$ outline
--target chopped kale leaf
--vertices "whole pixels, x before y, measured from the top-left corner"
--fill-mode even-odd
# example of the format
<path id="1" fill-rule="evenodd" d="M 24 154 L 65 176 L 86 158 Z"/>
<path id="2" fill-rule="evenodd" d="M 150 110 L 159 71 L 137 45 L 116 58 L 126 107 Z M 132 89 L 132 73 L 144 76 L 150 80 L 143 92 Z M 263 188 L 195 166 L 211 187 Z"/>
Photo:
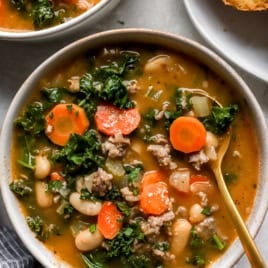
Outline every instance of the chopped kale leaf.
<path id="1" fill-rule="evenodd" d="M 194 266 L 200 267 L 204 267 L 206 263 L 206 259 L 203 256 L 199 255 L 195 255 L 191 257 L 186 259 L 186 263 L 189 264 L 193 265 Z"/>
<path id="2" fill-rule="evenodd" d="M 238 111 L 238 105 L 231 105 L 225 107 L 213 106 L 212 109 L 211 114 L 203 120 L 203 123 L 206 129 L 217 135 L 221 135 L 225 133 L 228 130 L 229 126 L 233 121 L 235 117 L 235 115 Z"/>
<path id="3" fill-rule="evenodd" d="M 201 212 L 202 214 L 206 216 L 210 216 L 212 214 L 211 207 L 207 206 L 206 207 L 205 206 Z"/>
<path id="4" fill-rule="evenodd" d="M 32 104 L 28 105 L 26 109 L 21 116 L 18 117 L 15 121 L 15 125 L 22 128 L 23 130 L 33 136 L 36 135 L 40 134 L 44 129 L 45 124 L 44 117 L 44 109 L 43 105 L 39 102 L 33 102 Z"/>
<path id="5" fill-rule="evenodd" d="M 80 195 L 80 199 L 82 200 L 86 200 L 97 201 L 99 200 L 98 197 L 97 197 L 92 193 L 90 192 L 86 189 L 82 189 Z"/>
<path id="6" fill-rule="evenodd" d="M 46 192 L 49 193 L 58 193 L 62 187 L 63 183 L 63 182 L 58 180 L 52 181 L 52 180 L 48 182 L 47 188 Z"/>
<path id="7" fill-rule="evenodd" d="M 42 28 L 44 27 L 52 24 L 56 17 L 56 16 L 53 10 L 53 5 L 51 1 L 49 0 L 36 0 L 33 7 L 32 14 L 34 25 L 37 28 Z"/>
<path id="8" fill-rule="evenodd" d="M 203 246 L 205 242 L 204 243 L 204 239 L 203 241 L 201 237 L 200 237 L 195 229 L 196 228 L 193 228 L 191 229 L 190 242 L 189 244 L 191 248 L 199 248 Z"/>
<path id="9" fill-rule="evenodd" d="M 229 184 L 237 182 L 238 176 L 236 174 L 227 172 L 223 174 L 224 178 L 224 179 L 227 184 Z"/>
<path id="10" fill-rule="evenodd" d="M 126 202 L 122 201 L 117 201 L 119 202 L 116 202 L 117 207 L 127 218 L 130 214 L 130 208 Z"/>
<path id="11" fill-rule="evenodd" d="M 10 0 L 11 5 L 16 9 L 21 12 L 25 12 L 26 10 L 26 6 L 28 2 L 27 0 Z"/>
<path id="12" fill-rule="evenodd" d="M 143 242 L 144 240 L 144 234 L 140 229 L 139 225 L 137 224 L 130 224 L 129 226 L 122 229 L 117 235 L 114 239 L 105 241 L 109 250 L 108 250 L 107 254 L 108 258 L 111 258 L 121 256 L 131 256 L 134 250 L 134 242 Z"/>
<path id="13" fill-rule="evenodd" d="M 102 166 L 104 161 L 102 154 L 101 145 L 96 132 L 97 131 L 91 130 L 82 136 L 76 134 L 72 134 L 69 139 L 66 145 L 59 151 L 55 153 L 52 157 L 53 161 L 64 163 L 66 172 L 73 173 L 79 172 L 83 173 L 87 173 L 96 171 L 98 167 Z"/>
<path id="14" fill-rule="evenodd" d="M 86 254 L 81 254 L 82 259 L 87 268 L 107 268 L 107 257 L 105 252 L 104 251 L 96 250 L 92 253 L 85 255 Z"/>
<path id="15" fill-rule="evenodd" d="M 43 88 L 41 91 L 42 95 L 46 98 L 49 104 L 54 104 L 58 103 L 62 100 L 63 100 L 65 94 L 67 94 L 67 89 L 63 88 Z"/>
<path id="16" fill-rule="evenodd" d="M 27 185 L 25 180 L 19 179 L 19 180 L 11 182 L 9 185 L 10 190 L 11 190 L 19 197 L 23 197 L 27 196 L 32 192 L 32 188 Z"/>
<path id="17" fill-rule="evenodd" d="M 224 250 L 225 248 L 225 244 L 223 240 L 215 233 L 210 239 L 211 245 L 213 246 L 220 251 Z"/>
<path id="18" fill-rule="evenodd" d="M 112 103 L 116 106 L 122 109 L 129 109 L 134 107 L 135 106 L 134 102 L 129 99 L 128 92 L 125 85 L 122 82 L 122 81 L 119 77 L 115 76 L 110 76 L 105 80 L 104 85 L 102 89 L 99 93 L 99 97 L 105 101 L 111 102 Z"/>

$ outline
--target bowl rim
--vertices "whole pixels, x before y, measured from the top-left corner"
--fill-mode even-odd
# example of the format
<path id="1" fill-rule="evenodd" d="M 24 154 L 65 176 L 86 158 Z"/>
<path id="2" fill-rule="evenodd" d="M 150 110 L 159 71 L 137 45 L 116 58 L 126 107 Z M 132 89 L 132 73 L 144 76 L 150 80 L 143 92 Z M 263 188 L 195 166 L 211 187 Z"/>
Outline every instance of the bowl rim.
<path id="1" fill-rule="evenodd" d="M 130 28 L 128 29 L 111 30 L 91 35 L 78 40 L 61 49 L 52 55 L 37 67 L 24 82 L 13 99 L 10 105 L 5 118 L 0 139 L 0 145 L 2 149 L 0 152 L 0 163 L 4 166 L 0 169 L 1 191 L 5 207 L 10 218 L 14 228 L 28 249 L 40 262 L 46 266 L 60 267 L 55 257 L 43 246 L 37 243 L 37 240 L 29 230 L 26 224 L 18 225 L 17 223 L 22 221 L 22 217 L 21 213 L 16 213 L 18 206 L 18 202 L 9 189 L 8 185 L 11 179 L 8 155 L 10 151 L 10 138 L 13 128 L 11 123 L 16 116 L 18 111 L 17 107 L 21 108 L 28 95 L 32 92 L 34 86 L 40 78 L 50 70 L 50 66 L 60 65 L 64 60 L 69 59 L 74 55 L 80 54 L 89 49 L 102 46 L 113 43 L 119 45 L 123 42 L 131 40 L 136 43 L 152 43 L 171 49 L 170 45 L 165 45 L 164 43 L 179 47 L 177 51 L 187 55 L 197 61 L 205 62 L 209 69 L 215 72 L 232 86 L 236 90 L 239 95 L 243 93 L 243 97 L 247 101 L 252 113 L 252 120 L 255 124 L 260 158 L 260 165 L 259 184 L 254 202 L 254 206 L 247 222 L 251 235 L 255 236 L 260 228 L 266 214 L 268 203 L 268 196 L 266 192 L 268 188 L 268 181 L 266 178 L 268 175 L 268 148 L 267 127 L 264 115 L 255 97 L 247 85 L 234 69 L 224 60 L 208 48 L 194 41 L 179 35 L 169 33 L 150 29 L 142 29 Z M 242 247 L 237 238 L 224 254 L 224 258 L 220 257 L 212 266 L 216 268 L 220 265 L 223 267 L 230 267 L 239 260 L 243 253 Z M 187 53 L 197 53 L 195 55 Z M 223 72 L 221 75 L 217 72 Z"/>
<path id="2" fill-rule="evenodd" d="M 23 31 L 9 31 L 8 29 L 0 28 L 0 40 L 36 40 L 44 38 L 53 37 L 60 33 L 60 35 L 65 32 L 69 32 L 73 30 L 77 25 L 81 24 L 90 18 L 94 17 L 105 10 L 109 6 L 113 3 L 117 3 L 121 0 L 101 0 L 98 3 L 88 10 L 84 12 L 76 17 L 72 18 L 64 23 L 39 30 Z"/>

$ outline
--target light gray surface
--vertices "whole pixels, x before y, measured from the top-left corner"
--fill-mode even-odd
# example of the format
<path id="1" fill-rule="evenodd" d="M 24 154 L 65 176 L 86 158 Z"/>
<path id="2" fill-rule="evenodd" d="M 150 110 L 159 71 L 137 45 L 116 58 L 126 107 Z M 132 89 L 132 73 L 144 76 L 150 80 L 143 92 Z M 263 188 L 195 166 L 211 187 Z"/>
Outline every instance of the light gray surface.
<path id="1" fill-rule="evenodd" d="M 121 2 L 115 10 L 100 22 L 86 29 L 84 29 L 75 35 L 64 39 L 58 39 L 54 41 L 33 43 L 25 43 L 2 41 L 0 43 L 0 128 L 2 125 L 5 114 L 11 101 L 17 90 L 26 78 L 34 69 L 38 65 L 47 57 L 65 45 L 79 38 L 95 32 L 118 28 L 127 28 L 132 27 L 157 29 L 182 35 L 207 45 L 194 28 L 186 13 L 182 0 L 121 0 Z M 261 105 L 267 120 L 268 114 L 268 84 L 260 81 L 249 75 L 237 68 L 235 68 L 241 75 L 252 90 L 257 99 Z M 268 216 L 265 221 L 257 237 L 256 241 L 265 259 L 268 259 L 268 241 L 267 237 L 268 223 Z M 0 200 L 0 223 L 10 224 L 7 217 Z M 236 267 L 243 268 L 250 267 L 245 257 L 243 257 Z"/>

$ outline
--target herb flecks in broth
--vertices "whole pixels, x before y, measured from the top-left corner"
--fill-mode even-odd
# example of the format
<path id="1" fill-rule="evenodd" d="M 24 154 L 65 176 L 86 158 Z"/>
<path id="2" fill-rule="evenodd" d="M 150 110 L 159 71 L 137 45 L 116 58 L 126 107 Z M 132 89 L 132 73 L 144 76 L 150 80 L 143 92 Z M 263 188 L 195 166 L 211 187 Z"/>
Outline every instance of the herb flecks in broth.
<path id="1" fill-rule="evenodd" d="M 231 89 L 211 72 L 183 55 L 154 48 L 153 53 L 146 46 L 133 49 L 106 48 L 98 51 L 92 51 L 85 57 L 78 58 L 40 81 L 38 90 L 16 121 L 13 150 L 13 169 L 14 179 L 9 188 L 18 196 L 23 207 L 29 227 L 49 248 L 74 267 L 174 267 L 207 266 L 223 254 L 235 237 L 231 222 L 217 189 L 213 176 L 207 164 L 215 159 L 223 136 L 231 123 L 234 136 L 240 138 L 232 139 L 229 150 L 224 161 L 223 168 L 229 189 L 242 215 L 246 219 L 252 206 L 256 189 L 258 173 L 258 153 L 255 146 L 256 140 L 245 107 L 231 93 Z M 216 107 L 206 96 L 197 96 L 183 89 L 193 87 L 193 83 L 218 100 L 224 107 Z M 64 143 L 59 142 L 59 135 L 64 135 Z M 49 136 L 54 132 L 56 139 Z"/>

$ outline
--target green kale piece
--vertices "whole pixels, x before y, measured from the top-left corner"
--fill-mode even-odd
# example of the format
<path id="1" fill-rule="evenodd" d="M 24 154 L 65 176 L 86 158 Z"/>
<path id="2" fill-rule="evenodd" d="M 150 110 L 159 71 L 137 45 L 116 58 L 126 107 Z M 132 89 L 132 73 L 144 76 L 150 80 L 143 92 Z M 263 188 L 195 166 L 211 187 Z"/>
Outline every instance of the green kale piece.
<path id="1" fill-rule="evenodd" d="M 117 207 L 120 211 L 121 212 L 127 217 L 130 215 L 130 208 L 126 202 L 122 201 L 117 201 L 116 203 Z"/>
<path id="2" fill-rule="evenodd" d="M 44 227 L 44 223 L 40 216 L 30 217 L 32 216 L 27 216 L 26 219 L 27 223 L 29 227 L 37 236 L 38 237 L 42 237 L 43 235 Z"/>
<path id="3" fill-rule="evenodd" d="M 121 257 L 120 261 L 124 268 L 162 268 L 164 267 L 161 262 L 161 261 L 156 258 L 155 258 L 152 256 L 144 254 L 141 254 L 137 255 L 133 254 L 128 257 Z"/>
<path id="4" fill-rule="evenodd" d="M 238 178 L 237 174 L 228 172 L 225 172 L 223 175 L 224 179 L 227 184 L 231 184 L 237 182 Z"/>
<path id="5" fill-rule="evenodd" d="M 46 192 L 49 193 L 58 193 L 62 187 L 63 183 L 63 182 L 59 180 L 54 180 L 56 181 L 50 180 L 52 181 L 49 181 L 47 185 L 47 189 Z"/>
<path id="6" fill-rule="evenodd" d="M 53 234 L 59 236 L 57 235 L 61 235 L 59 228 L 56 225 L 52 224 L 48 225 L 44 223 L 43 219 L 39 216 L 27 216 L 26 219 L 26 221 L 30 229 L 35 233 L 37 238 L 42 241 L 43 241 L 47 240 L 50 235 Z"/>
<path id="7" fill-rule="evenodd" d="M 122 194 L 121 193 L 119 189 L 113 185 L 111 190 L 108 191 L 105 195 L 104 199 L 110 201 L 114 202 L 119 200 L 123 200 Z"/>
<path id="8" fill-rule="evenodd" d="M 72 134 L 69 139 L 66 145 L 59 151 L 55 153 L 52 157 L 53 161 L 59 162 L 65 165 L 65 171 L 68 173 L 74 173 L 78 172 L 84 173 L 88 173 L 96 171 L 98 167 L 100 167 L 103 165 L 104 159 L 102 155 L 101 144 L 98 138 L 96 130 L 90 130 L 82 136 L 76 134 Z"/>
<path id="9" fill-rule="evenodd" d="M 217 135 L 221 135 L 225 133 L 228 129 L 230 124 L 231 124 L 235 117 L 235 115 L 238 111 L 238 105 L 230 105 L 225 107 L 213 106 L 212 109 L 211 114 L 203 120 L 203 123 L 206 129 Z"/>
<path id="10" fill-rule="evenodd" d="M 97 201 L 99 200 L 98 197 L 97 197 L 92 193 L 90 192 L 86 189 L 81 189 L 80 198 L 82 200 L 86 200 Z"/>
<path id="11" fill-rule="evenodd" d="M 87 268 L 108 268 L 107 263 L 107 257 L 104 251 L 96 250 L 92 253 L 85 255 L 86 254 L 81 254 L 82 259 Z"/>
<path id="12" fill-rule="evenodd" d="M 194 255 L 194 256 L 187 258 L 186 261 L 187 264 L 190 264 L 194 266 L 200 267 L 204 267 L 206 264 L 206 259 L 201 255 Z"/>
<path id="13" fill-rule="evenodd" d="M 63 88 L 43 88 L 41 91 L 42 95 L 46 98 L 49 103 L 50 104 L 54 104 L 58 103 L 63 99 L 64 95 L 68 93 L 67 89 Z"/>
<path id="14" fill-rule="evenodd" d="M 106 243 L 108 248 L 107 257 L 110 258 L 121 256 L 125 256 L 127 257 L 133 254 L 134 250 L 134 242 L 143 242 L 144 240 L 144 234 L 141 230 L 138 224 L 132 223 L 127 227 L 123 228 L 117 235 L 114 239 L 110 240 L 106 240 L 105 243 Z"/>
<path id="15" fill-rule="evenodd" d="M 224 250 L 225 249 L 225 245 L 224 241 L 220 238 L 218 234 L 215 233 L 210 239 L 211 245 L 213 246 L 220 251 Z"/>
<path id="16" fill-rule="evenodd" d="M 104 85 L 102 89 L 99 93 L 99 96 L 102 100 L 110 102 L 121 109 L 129 109 L 134 107 L 135 106 L 134 102 L 129 99 L 128 92 L 126 87 L 122 82 L 121 78 L 117 76 L 114 75 L 109 77 L 105 80 Z"/>
<path id="17" fill-rule="evenodd" d="M 210 206 L 206 206 L 206 208 L 205 206 L 201 212 L 202 214 L 206 216 L 210 216 L 212 214 L 211 207 Z"/>
<path id="18" fill-rule="evenodd" d="M 15 125 L 22 128 L 23 130 L 33 136 L 40 134 L 44 129 L 45 125 L 44 116 L 44 109 L 43 105 L 39 102 L 33 102 L 32 104 L 28 105 L 22 115 L 18 117 L 15 121 Z"/>
<path id="19" fill-rule="evenodd" d="M 183 93 L 181 89 L 180 88 L 176 88 L 174 94 L 172 98 L 172 101 L 175 100 L 175 110 L 167 110 L 164 112 L 164 116 L 165 122 L 164 120 L 164 125 L 167 131 L 168 131 L 171 124 L 174 120 L 180 116 L 182 116 L 184 109 L 182 102 L 183 103 L 182 97 L 183 99 Z M 186 110 L 188 110 L 190 109 L 189 94 L 185 96 L 186 98 Z"/>
<path id="20" fill-rule="evenodd" d="M 32 188 L 27 185 L 25 180 L 19 179 L 19 180 L 11 182 L 9 185 L 10 190 L 11 190 L 19 197 L 23 197 L 27 196 L 32 192 Z"/>
<path id="21" fill-rule="evenodd" d="M 157 242 L 153 244 L 153 248 L 155 248 L 161 251 L 165 252 L 169 250 L 170 246 L 169 242 L 165 241 L 160 241 L 158 242 Z"/>
<path id="22" fill-rule="evenodd" d="M 190 242 L 189 244 L 191 248 L 201 248 L 205 243 L 203 239 L 202 241 L 202 239 L 198 234 L 194 227 L 192 227 L 190 234 Z"/>
<path id="23" fill-rule="evenodd" d="M 97 104 L 96 100 L 97 94 L 98 92 L 95 84 L 94 83 L 92 75 L 88 73 L 85 73 L 80 80 L 80 89 L 78 93 L 76 93 L 76 97 L 75 102 L 86 111 L 88 117 L 91 119 L 95 113 L 97 108 Z"/>
<path id="24" fill-rule="evenodd" d="M 9 1 L 12 6 L 16 9 L 21 12 L 25 12 L 26 11 L 26 7 L 28 2 L 27 0 L 11 0 Z"/>
<path id="25" fill-rule="evenodd" d="M 125 165 L 126 174 L 128 182 L 128 184 L 130 188 L 134 195 L 138 195 L 139 191 L 139 188 L 137 187 L 139 178 L 142 170 L 143 170 L 143 166 L 141 165 L 134 166 L 130 165 Z"/>
<path id="26" fill-rule="evenodd" d="M 35 0 L 33 7 L 32 14 L 34 26 L 37 28 L 42 28 L 51 25 L 54 21 L 56 17 L 55 13 L 54 13 L 52 1 L 48 0 Z"/>
<path id="27" fill-rule="evenodd" d="M 108 65 L 102 66 L 100 68 L 96 69 L 95 74 L 98 77 L 108 77 L 112 75 L 122 76 L 129 70 L 134 69 L 139 59 L 138 55 L 135 53 L 122 53 L 120 58 L 119 58 L 118 62 L 113 61 L 112 63 Z"/>

